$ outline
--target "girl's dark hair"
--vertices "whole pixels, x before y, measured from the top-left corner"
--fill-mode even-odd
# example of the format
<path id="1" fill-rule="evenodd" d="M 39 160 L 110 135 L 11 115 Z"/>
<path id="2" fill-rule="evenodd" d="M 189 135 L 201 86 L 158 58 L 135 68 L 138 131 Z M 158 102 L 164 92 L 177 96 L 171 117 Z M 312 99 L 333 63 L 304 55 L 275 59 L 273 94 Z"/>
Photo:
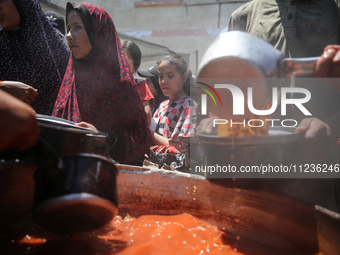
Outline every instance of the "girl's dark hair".
<path id="1" fill-rule="evenodd" d="M 162 57 L 161 58 L 157 63 L 158 65 L 163 61 L 167 62 L 170 64 L 175 65 L 178 71 L 179 71 L 181 75 L 184 75 L 187 71 L 188 73 L 188 66 L 186 61 L 184 58 L 184 57 L 179 54 L 174 53 L 172 54 L 166 55 Z"/>
<path id="2" fill-rule="evenodd" d="M 156 90 L 157 94 L 157 95 L 161 95 L 164 96 L 164 95 L 160 87 L 159 82 L 159 77 L 157 76 L 153 77 L 148 77 L 151 79 L 152 83 L 154 86 Z"/>
<path id="3" fill-rule="evenodd" d="M 133 59 L 133 63 L 135 68 L 138 69 L 138 66 L 139 68 L 141 62 L 142 54 L 140 49 L 136 43 L 132 41 L 123 40 L 121 43 L 122 43 L 123 50 L 124 49 L 128 50 L 131 55 Z"/>
<path id="4" fill-rule="evenodd" d="M 195 82 L 191 70 L 188 69 L 188 65 L 184 57 L 179 54 L 174 53 L 172 54 L 166 55 L 161 58 L 157 63 L 158 65 L 163 61 L 167 62 L 170 64 L 175 65 L 177 69 L 180 73 L 183 76 L 186 72 L 187 74 L 187 79 L 184 83 L 183 85 L 183 89 L 184 91 L 187 95 L 192 97 L 191 88 L 194 88 Z"/>

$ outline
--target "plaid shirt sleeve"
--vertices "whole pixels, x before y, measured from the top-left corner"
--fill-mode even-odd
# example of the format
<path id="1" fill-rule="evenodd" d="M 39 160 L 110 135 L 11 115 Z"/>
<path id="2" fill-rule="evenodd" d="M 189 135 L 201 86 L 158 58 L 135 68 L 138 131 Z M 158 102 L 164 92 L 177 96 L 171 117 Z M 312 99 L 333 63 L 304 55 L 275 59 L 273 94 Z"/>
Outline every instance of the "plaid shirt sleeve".
<path id="1" fill-rule="evenodd" d="M 197 122 L 198 112 L 198 110 L 197 103 L 190 99 L 182 106 L 185 106 L 181 114 L 180 119 L 177 124 L 174 133 L 176 133 L 178 138 L 191 137 L 195 136 L 195 130 Z"/>

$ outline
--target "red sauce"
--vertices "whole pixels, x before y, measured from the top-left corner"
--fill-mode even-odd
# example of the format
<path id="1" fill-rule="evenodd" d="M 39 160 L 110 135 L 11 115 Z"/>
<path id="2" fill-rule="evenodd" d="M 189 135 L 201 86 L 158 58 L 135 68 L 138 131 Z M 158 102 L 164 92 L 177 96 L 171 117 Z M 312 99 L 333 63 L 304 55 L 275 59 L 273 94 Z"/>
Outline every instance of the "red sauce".
<path id="1" fill-rule="evenodd" d="M 127 217 L 123 219 L 119 216 L 115 217 L 109 224 L 101 229 L 92 232 L 73 235 L 71 236 L 48 233 L 38 228 L 28 219 L 24 219 L 5 233 L 3 229 L 0 230 L 0 255 L 20 255 L 24 254 L 31 255 L 133 255 L 169 255 L 187 255 L 212 254 L 235 255 L 243 254 L 252 255 L 310 255 L 314 254 L 323 255 L 320 253 L 295 250 L 280 248 L 270 245 L 265 245 L 248 239 L 223 232 L 216 227 L 205 222 L 189 214 L 183 214 L 179 215 L 168 216 L 156 215 L 144 215 L 137 218 Z"/>
<path id="2" fill-rule="evenodd" d="M 18 240 L 13 240 L 14 243 L 23 244 L 33 245 L 37 245 L 46 243 L 46 239 L 42 238 L 39 238 L 28 235 L 26 235 L 26 236 Z"/>
<path id="3" fill-rule="evenodd" d="M 140 255 L 159 254 L 165 255 L 170 254 L 183 254 L 188 255 L 193 254 L 241 254 L 236 252 L 236 248 L 232 248 L 231 246 L 224 244 L 223 237 L 224 233 L 217 228 L 189 214 L 183 214 L 181 215 L 168 216 L 152 215 L 145 215 L 136 219 L 132 218 L 123 221 L 120 217 L 116 217 L 112 223 L 112 226 L 115 226 L 114 230 L 109 232 L 104 235 L 99 235 L 98 238 L 105 240 L 113 240 L 118 239 L 127 243 L 127 247 L 116 254 L 136 254 Z"/>
<path id="4" fill-rule="evenodd" d="M 36 228 L 33 224 L 29 226 L 23 227 L 5 235 L 0 235 L 0 254 L 47 254 L 51 255 L 55 254 L 62 255 L 70 254 L 74 255 L 78 254 L 105 255 L 114 254 L 127 255 L 136 254 L 140 255 L 161 254 L 161 255 L 174 254 L 196 255 L 201 254 L 244 254 L 237 252 L 237 247 L 233 247 L 225 243 L 224 232 L 213 226 L 189 214 L 183 214 L 179 215 L 168 216 L 154 215 L 145 215 L 137 218 L 127 217 L 123 219 L 119 216 L 115 217 L 108 225 L 101 229 L 90 233 L 79 234 L 71 236 L 62 236 L 50 234 Z"/>

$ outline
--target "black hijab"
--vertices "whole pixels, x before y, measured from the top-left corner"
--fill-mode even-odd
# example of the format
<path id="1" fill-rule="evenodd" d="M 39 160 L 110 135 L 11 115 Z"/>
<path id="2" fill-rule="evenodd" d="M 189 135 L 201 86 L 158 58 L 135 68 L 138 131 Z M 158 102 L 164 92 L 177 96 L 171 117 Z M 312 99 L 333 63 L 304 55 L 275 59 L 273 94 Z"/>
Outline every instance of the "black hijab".
<path id="1" fill-rule="evenodd" d="M 68 24 L 68 16 L 70 12 L 74 10 L 78 12 L 81 18 L 88 36 L 91 43 L 92 47 L 94 47 L 95 41 L 95 30 L 90 13 L 88 9 L 84 4 L 80 2 L 72 3 L 68 2 L 66 8 L 66 24 Z"/>

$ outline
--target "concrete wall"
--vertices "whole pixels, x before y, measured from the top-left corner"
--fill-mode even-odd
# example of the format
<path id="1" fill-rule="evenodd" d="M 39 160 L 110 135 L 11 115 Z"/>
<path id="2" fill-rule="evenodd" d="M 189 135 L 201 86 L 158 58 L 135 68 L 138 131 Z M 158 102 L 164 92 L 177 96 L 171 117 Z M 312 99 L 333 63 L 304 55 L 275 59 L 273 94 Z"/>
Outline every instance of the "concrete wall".
<path id="1" fill-rule="evenodd" d="M 203 54 L 216 37 L 218 33 L 228 25 L 228 21 L 231 13 L 247 0 L 236 1 L 224 0 L 175 0 L 153 1 L 117 0 L 88 0 L 88 2 L 99 6 L 106 10 L 111 16 L 116 26 L 118 32 L 125 33 L 139 38 L 145 41 L 163 45 L 176 52 L 190 54 L 190 67 L 194 74 L 196 74 L 198 64 Z M 65 8 L 67 0 L 47 0 L 53 4 Z M 172 1 L 176 1 L 180 4 L 176 6 L 156 6 L 152 5 L 162 2 L 166 5 Z M 157 62 L 155 61 L 142 63 L 141 70 L 146 69 Z M 136 2 L 141 4 L 145 3 L 150 4 L 150 7 L 135 7 Z M 42 3 L 42 8 L 49 9 Z"/>

